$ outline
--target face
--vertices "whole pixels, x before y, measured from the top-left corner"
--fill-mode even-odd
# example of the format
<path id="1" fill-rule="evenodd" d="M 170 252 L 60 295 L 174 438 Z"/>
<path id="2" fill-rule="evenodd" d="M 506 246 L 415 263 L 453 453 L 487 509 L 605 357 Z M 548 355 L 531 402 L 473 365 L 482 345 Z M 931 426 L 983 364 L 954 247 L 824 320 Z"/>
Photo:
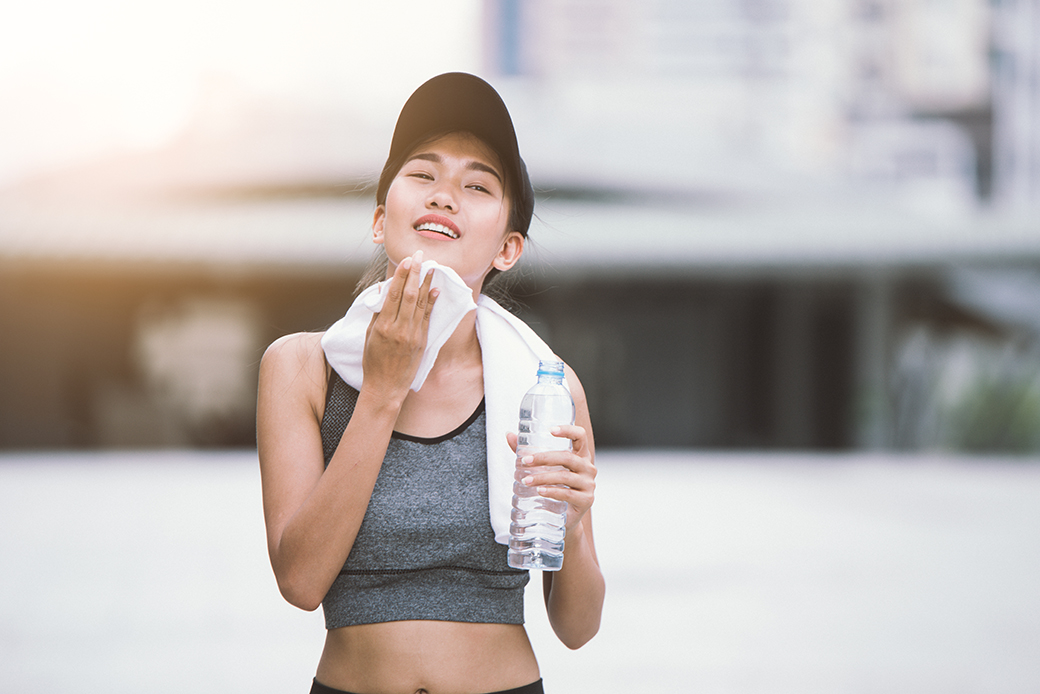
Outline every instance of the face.
<path id="1" fill-rule="evenodd" d="M 374 241 L 383 244 L 390 262 L 388 277 L 401 261 L 421 249 L 426 259 L 432 259 L 455 270 L 476 293 L 491 269 L 508 270 L 520 259 L 524 240 L 521 233 L 507 229 L 512 205 L 505 187 L 504 173 L 496 155 L 479 139 L 466 133 L 451 133 L 420 146 L 408 157 L 389 186 L 385 204 L 376 208 L 373 225 Z"/>

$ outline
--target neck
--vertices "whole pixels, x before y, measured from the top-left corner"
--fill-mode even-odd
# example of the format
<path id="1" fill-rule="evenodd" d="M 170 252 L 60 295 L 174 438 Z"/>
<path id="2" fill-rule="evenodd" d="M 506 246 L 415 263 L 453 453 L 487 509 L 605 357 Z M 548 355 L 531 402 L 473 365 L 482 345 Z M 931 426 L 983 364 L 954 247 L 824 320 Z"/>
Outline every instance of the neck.
<path id="1" fill-rule="evenodd" d="M 432 371 L 451 371 L 456 369 L 469 367 L 481 363 L 481 351 L 476 331 L 476 311 L 470 311 L 463 318 L 455 330 L 441 348 Z"/>

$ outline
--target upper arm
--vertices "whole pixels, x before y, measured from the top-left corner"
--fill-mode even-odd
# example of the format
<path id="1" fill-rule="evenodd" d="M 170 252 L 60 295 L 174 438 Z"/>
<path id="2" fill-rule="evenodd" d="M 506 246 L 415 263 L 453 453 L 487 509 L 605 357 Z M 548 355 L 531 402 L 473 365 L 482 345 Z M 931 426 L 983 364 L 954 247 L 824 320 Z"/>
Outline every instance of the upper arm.
<path id="1" fill-rule="evenodd" d="M 275 552 L 282 529 L 317 484 L 324 470 L 324 464 L 320 432 L 320 419 L 324 393 L 325 362 L 320 343 L 320 334 L 296 334 L 280 338 L 268 348 L 261 361 L 259 377 L 257 407 L 257 443 L 261 474 L 264 513 L 270 551 Z"/>
<path id="2" fill-rule="evenodd" d="M 575 407 L 575 424 L 585 430 L 590 462 L 595 466 L 595 446 L 592 425 L 585 392 L 576 374 L 569 365 L 565 365 L 565 374 Z M 583 529 L 587 536 L 594 555 L 595 553 L 592 530 L 592 514 L 590 509 L 582 520 Z"/>
<path id="3" fill-rule="evenodd" d="M 585 392 L 576 374 L 570 366 L 565 364 L 565 375 L 570 392 L 575 405 L 575 424 L 584 428 L 586 432 L 587 440 L 593 460 L 595 456 L 594 440 L 591 419 Z"/>

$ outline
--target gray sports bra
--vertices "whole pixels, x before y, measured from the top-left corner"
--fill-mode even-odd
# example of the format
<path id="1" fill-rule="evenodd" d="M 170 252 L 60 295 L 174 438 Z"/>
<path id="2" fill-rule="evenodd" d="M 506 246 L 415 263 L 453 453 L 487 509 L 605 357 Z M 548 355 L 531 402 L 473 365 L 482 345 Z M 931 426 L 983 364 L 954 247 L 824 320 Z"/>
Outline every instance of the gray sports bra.
<path id="1" fill-rule="evenodd" d="M 362 523 L 348 559 L 324 599 L 323 606 L 327 629 L 352 625 L 403 620 L 431 620 L 523 624 L 523 596 L 529 572 L 510 568 L 506 561 L 507 547 L 495 542 L 489 518 L 485 417 L 483 401 L 469 419 L 454 431 L 436 438 L 422 438 L 393 433 Z M 331 370 L 321 431 L 326 467 L 332 458 L 356 404 L 358 393 Z"/>

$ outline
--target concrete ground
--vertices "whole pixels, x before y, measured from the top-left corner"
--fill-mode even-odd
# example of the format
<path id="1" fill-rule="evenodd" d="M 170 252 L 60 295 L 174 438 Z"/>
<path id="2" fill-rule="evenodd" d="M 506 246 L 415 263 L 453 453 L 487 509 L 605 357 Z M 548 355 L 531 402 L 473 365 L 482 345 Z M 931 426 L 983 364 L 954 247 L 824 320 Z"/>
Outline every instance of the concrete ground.
<path id="1" fill-rule="evenodd" d="M 609 587 L 601 633 L 587 646 L 573 653 L 554 641 L 533 580 L 527 603 L 528 623 L 549 693 L 835 693 L 906 692 L 1027 694 L 1040 691 L 1040 460 L 877 456 L 602 452 L 596 517 L 597 542 Z M 0 454 L 0 692 L 17 694 L 99 692 L 279 693 L 306 692 L 324 639 L 321 614 L 300 612 L 279 597 L 266 557 L 255 452 Z"/>

